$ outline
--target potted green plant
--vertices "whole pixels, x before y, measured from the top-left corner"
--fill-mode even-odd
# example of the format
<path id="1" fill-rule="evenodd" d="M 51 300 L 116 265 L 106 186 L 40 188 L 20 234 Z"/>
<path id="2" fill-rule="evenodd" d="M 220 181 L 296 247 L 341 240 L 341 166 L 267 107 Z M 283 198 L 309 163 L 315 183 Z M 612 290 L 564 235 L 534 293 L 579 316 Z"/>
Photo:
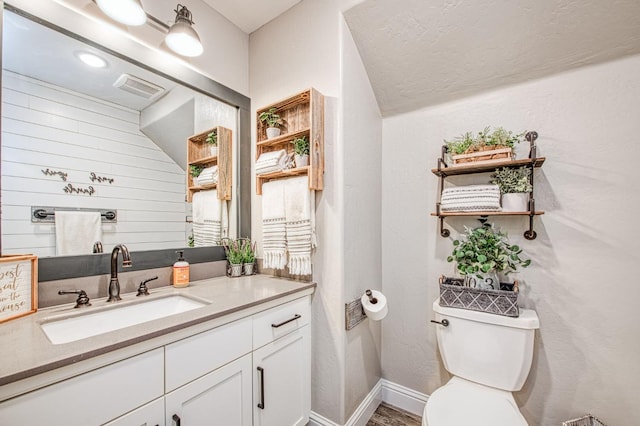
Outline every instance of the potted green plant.
<path id="1" fill-rule="evenodd" d="M 472 287 L 478 287 L 482 289 L 500 289 L 497 273 L 506 274 L 517 271 L 518 267 L 527 267 L 531 263 L 531 259 L 521 259 L 522 250 L 519 246 L 510 244 L 506 233 L 496 230 L 494 226 L 486 222 L 476 228 L 465 227 L 465 232 L 460 239 L 453 241 L 454 248 L 451 255 L 447 257 L 447 262 L 456 262 L 456 271 L 465 278 L 465 283 Z"/>
<path id="2" fill-rule="evenodd" d="M 210 149 L 210 155 L 212 156 L 216 156 L 218 152 L 217 141 L 218 137 L 217 136 L 217 131 L 213 131 L 209 133 L 208 132 L 205 142 L 209 145 Z"/>
<path id="3" fill-rule="evenodd" d="M 192 178 L 194 185 L 198 186 L 198 181 L 197 179 L 205 168 L 203 165 L 190 165 L 189 170 L 190 168 L 190 174 Z"/>
<path id="4" fill-rule="evenodd" d="M 294 156 L 296 167 L 303 167 L 308 166 L 309 162 L 309 155 L 310 149 L 309 142 L 306 136 L 296 137 L 291 143 L 294 145 Z"/>
<path id="5" fill-rule="evenodd" d="M 457 164 L 473 162 L 485 162 L 511 160 L 514 156 L 513 150 L 516 144 L 522 142 L 525 132 L 515 134 L 511 131 L 507 131 L 502 127 L 498 127 L 493 130 L 488 126 L 476 134 L 472 132 L 467 132 L 460 136 L 449 141 L 445 140 L 446 151 L 450 155 L 454 165 Z"/>
<path id="6" fill-rule="evenodd" d="M 260 113 L 259 117 L 259 121 L 267 125 L 266 133 L 269 140 L 280 135 L 281 131 L 279 126 L 282 126 L 284 122 L 277 112 L 277 108 L 273 107 L 268 110 Z"/>
<path id="7" fill-rule="evenodd" d="M 255 260 L 256 248 L 255 242 L 253 242 L 249 239 L 244 239 L 242 242 L 241 247 L 243 255 L 243 267 L 245 275 L 252 275 L 253 273 Z"/>
<path id="8" fill-rule="evenodd" d="M 232 277 L 238 277 L 242 275 L 244 254 L 242 250 L 241 241 L 234 239 L 224 238 L 222 240 L 222 244 L 225 250 L 226 256 L 229 263 L 229 269 L 228 274 Z"/>
<path id="9" fill-rule="evenodd" d="M 499 169 L 492 175 L 493 179 L 491 183 L 499 186 L 501 194 L 502 203 L 502 210 L 505 212 L 521 212 L 529 210 L 528 202 L 529 200 L 529 194 L 533 189 L 531 182 L 531 168 L 523 166 L 518 168 L 503 168 Z"/>

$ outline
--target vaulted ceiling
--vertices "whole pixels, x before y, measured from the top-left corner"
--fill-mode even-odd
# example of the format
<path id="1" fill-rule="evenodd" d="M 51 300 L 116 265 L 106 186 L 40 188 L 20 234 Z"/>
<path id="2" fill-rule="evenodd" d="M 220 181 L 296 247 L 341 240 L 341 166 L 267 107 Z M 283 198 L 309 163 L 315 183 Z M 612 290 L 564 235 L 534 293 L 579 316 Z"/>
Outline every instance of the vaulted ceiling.
<path id="1" fill-rule="evenodd" d="M 388 116 L 468 96 L 499 87 L 519 83 L 590 64 L 600 63 L 627 55 L 640 53 L 640 0 L 366 0 L 345 12 L 345 18 L 357 44 L 383 115 Z"/>

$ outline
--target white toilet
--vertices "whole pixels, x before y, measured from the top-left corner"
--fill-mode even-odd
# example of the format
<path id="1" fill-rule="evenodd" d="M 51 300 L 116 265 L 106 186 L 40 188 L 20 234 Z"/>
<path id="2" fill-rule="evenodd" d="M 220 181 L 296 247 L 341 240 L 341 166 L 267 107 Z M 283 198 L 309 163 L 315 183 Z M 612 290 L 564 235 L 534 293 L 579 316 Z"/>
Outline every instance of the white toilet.
<path id="1" fill-rule="evenodd" d="M 527 422 L 521 414 L 511 392 L 520 390 L 524 384 L 531 367 L 535 329 L 539 329 L 539 321 L 535 310 L 521 309 L 519 318 L 514 318 L 461 309 L 441 307 L 436 299 L 433 305 L 436 321 L 449 323 L 445 325 L 436 323 L 438 345 L 445 367 L 454 377 L 446 384 L 438 389 L 429 397 L 423 415 L 422 426 L 459 426 L 463 425 L 486 426 L 526 426 Z"/>

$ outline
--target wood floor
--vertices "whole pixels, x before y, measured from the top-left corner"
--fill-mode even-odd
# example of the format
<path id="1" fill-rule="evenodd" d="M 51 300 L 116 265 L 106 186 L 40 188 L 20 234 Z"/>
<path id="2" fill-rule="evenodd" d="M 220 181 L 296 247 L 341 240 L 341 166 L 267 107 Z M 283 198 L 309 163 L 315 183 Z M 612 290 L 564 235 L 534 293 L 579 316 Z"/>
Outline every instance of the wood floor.
<path id="1" fill-rule="evenodd" d="M 374 414 L 369 420 L 366 426 L 421 426 L 421 417 L 405 411 L 387 404 L 383 402 L 379 405 Z"/>

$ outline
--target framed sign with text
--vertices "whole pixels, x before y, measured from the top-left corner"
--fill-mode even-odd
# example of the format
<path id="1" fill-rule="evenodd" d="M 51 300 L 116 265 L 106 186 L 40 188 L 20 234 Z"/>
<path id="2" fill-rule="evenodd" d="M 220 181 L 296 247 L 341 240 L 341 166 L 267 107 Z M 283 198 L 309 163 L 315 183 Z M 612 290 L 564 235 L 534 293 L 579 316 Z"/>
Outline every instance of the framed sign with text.
<path id="1" fill-rule="evenodd" d="M 4 255 L 0 257 L 0 323 L 32 313 L 37 310 L 37 285 L 38 281 L 37 276 L 37 256 L 29 255 Z"/>

